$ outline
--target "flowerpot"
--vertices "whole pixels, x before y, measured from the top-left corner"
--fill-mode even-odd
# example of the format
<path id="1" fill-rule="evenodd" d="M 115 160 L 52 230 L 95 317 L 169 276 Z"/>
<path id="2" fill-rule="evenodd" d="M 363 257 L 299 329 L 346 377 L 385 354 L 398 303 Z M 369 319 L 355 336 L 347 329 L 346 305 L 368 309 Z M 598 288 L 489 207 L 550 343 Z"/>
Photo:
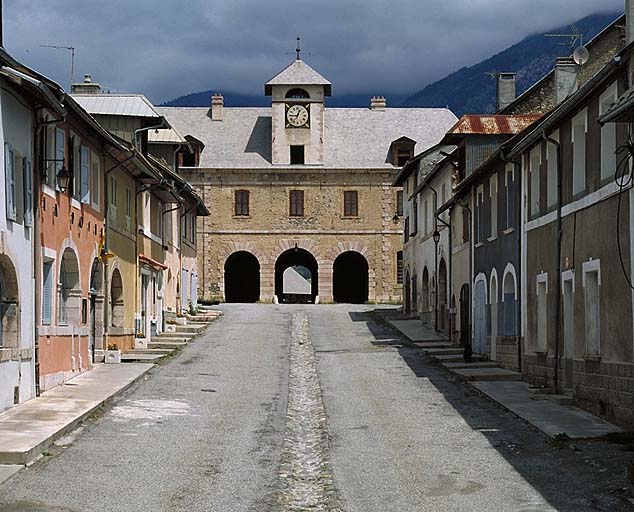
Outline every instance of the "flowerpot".
<path id="1" fill-rule="evenodd" d="M 105 350 L 104 354 L 105 354 L 104 362 L 108 364 L 116 364 L 121 363 L 121 350 Z"/>

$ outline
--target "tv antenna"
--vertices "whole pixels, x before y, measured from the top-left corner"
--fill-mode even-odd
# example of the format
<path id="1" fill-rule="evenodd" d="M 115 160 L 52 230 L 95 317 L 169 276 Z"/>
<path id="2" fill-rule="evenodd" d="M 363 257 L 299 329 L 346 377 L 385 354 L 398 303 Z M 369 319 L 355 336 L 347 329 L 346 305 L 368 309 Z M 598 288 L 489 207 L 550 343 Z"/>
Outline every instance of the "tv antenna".
<path id="1" fill-rule="evenodd" d="M 71 59 L 70 74 L 70 86 L 69 91 L 72 86 L 74 79 L 74 71 L 75 49 L 73 46 L 51 45 L 40 45 L 41 48 L 49 48 L 64 51 L 70 52 Z"/>
<path id="2" fill-rule="evenodd" d="M 559 44 L 573 49 L 579 42 L 579 46 L 583 46 L 583 34 L 579 30 L 576 24 L 572 24 L 570 28 L 570 33 L 551 33 L 543 34 L 547 37 L 565 38 L 569 41 L 560 42 Z"/>

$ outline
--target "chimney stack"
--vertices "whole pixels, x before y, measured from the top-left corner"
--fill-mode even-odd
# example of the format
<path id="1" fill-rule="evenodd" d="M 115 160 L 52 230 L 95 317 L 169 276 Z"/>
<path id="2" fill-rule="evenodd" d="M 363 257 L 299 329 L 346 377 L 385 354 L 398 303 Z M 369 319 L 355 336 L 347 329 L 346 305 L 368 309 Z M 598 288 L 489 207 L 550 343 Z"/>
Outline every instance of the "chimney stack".
<path id="1" fill-rule="evenodd" d="M 99 83 L 93 82 L 90 74 L 84 74 L 84 82 L 72 84 L 71 89 L 71 93 L 76 94 L 97 94 L 101 93 L 101 87 Z"/>
<path id="2" fill-rule="evenodd" d="M 370 109 L 373 111 L 385 111 L 387 107 L 387 102 L 385 97 L 381 96 L 373 96 L 371 99 Z"/>
<path id="3" fill-rule="evenodd" d="M 211 100 L 211 105 L 210 109 L 208 113 L 212 120 L 217 121 L 223 121 L 224 99 L 223 94 L 217 93 L 213 93 Z"/>
<path id="4" fill-rule="evenodd" d="M 497 111 L 500 111 L 512 103 L 516 98 L 516 73 L 499 73 L 497 76 Z"/>
<path id="5" fill-rule="evenodd" d="M 558 105 L 562 102 L 569 96 L 577 90 L 578 86 L 578 81 L 579 67 L 571 57 L 562 57 L 561 58 L 557 58 L 555 68 L 555 86 L 556 104 Z"/>
<path id="6" fill-rule="evenodd" d="M 625 0 L 625 5 L 626 27 L 626 44 L 628 45 L 634 42 L 634 0 Z"/>

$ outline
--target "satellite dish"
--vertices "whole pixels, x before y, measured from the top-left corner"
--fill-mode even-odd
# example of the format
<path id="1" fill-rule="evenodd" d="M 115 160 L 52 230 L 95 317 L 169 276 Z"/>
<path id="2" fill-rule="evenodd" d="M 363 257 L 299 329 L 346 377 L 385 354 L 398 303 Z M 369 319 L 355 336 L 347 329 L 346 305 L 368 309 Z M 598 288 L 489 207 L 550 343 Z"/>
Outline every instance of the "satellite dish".
<path id="1" fill-rule="evenodd" d="M 573 54 L 573 58 L 576 64 L 582 66 L 587 63 L 590 57 L 590 54 L 588 50 L 585 46 L 581 46 L 576 48 Z"/>

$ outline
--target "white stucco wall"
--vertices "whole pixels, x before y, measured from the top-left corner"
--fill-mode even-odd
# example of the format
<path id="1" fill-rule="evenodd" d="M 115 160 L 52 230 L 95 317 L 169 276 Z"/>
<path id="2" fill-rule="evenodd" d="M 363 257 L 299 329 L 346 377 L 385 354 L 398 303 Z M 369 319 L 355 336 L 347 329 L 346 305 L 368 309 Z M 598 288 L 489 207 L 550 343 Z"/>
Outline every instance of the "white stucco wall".
<path id="1" fill-rule="evenodd" d="M 2 178 L 0 182 L 0 231 L 2 235 L 0 243 L 0 252 L 10 259 L 17 275 L 19 308 L 19 350 L 15 350 L 9 361 L 0 362 L 0 411 L 12 406 L 14 402 L 14 386 L 20 386 L 20 401 L 25 401 L 35 396 L 34 360 L 34 342 L 35 338 L 34 325 L 35 287 L 33 261 L 33 233 L 32 228 L 25 227 L 22 218 L 18 218 L 18 222 L 8 221 L 6 214 L 6 198 L 4 170 L 5 166 L 5 143 L 9 143 L 17 152 L 31 161 L 33 170 L 35 169 L 32 152 L 33 114 L 24 100 L 10 90 L 6 84 L 0 84 L 0 148 L 2 167 Z M 17 182 L 17 195 L 22 196 L 22 177 Z M 22 176 L 22 168 L 16 168 L 16 174 Z M 37 195 L 34 189 L 32 200 L 36 201 Z"/>

